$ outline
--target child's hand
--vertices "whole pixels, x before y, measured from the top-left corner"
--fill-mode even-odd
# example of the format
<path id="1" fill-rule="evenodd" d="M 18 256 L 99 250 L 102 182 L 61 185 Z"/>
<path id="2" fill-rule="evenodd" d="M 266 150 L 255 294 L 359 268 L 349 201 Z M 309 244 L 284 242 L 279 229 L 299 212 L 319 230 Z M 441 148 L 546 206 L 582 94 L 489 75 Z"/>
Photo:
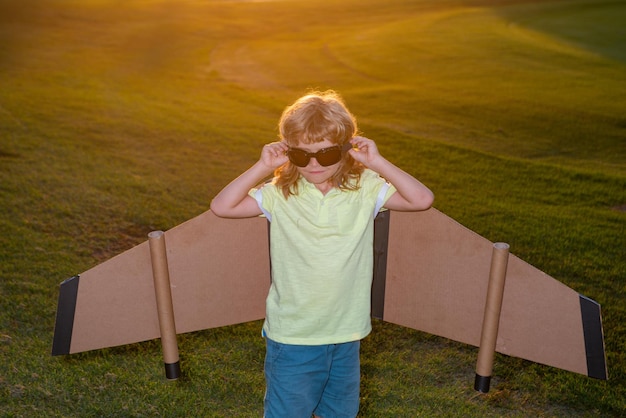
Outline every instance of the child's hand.
<path id="1" fill-rule="evenodd" d="M 281 166 L 287 162 L 288 158 L 286 154 L 288 147 L 285 142 L 272 142 L 274 143 L 267 144 L 263 147 L 260 161 L 269 168 L 273 170 Z"/>
<path id="2" fill-rule="evenodd" d="M 368 167 L 377 159 L 381 156 L 379 151 L 374 141 L 370 139 L 360 136 L 356 136 L 350 140 L 351 144 L 357 148 L 352 148 L 349 152 L 352 157 L 357 161 Z"/>

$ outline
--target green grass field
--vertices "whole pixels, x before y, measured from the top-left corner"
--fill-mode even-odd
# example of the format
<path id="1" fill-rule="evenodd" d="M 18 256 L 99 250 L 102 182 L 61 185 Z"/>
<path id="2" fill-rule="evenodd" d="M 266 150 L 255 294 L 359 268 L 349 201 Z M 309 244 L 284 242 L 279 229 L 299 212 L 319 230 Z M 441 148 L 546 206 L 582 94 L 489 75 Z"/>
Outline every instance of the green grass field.
<path id="1" fill-rule="evenodd" d="M 276 124 L 282 109 L 309 88 L 338 90 L 358 118 L 362 133 L 376 140 L 384 155 L 425 182 L 436 193 L 436 207 L 492 241 L 508 241 L 511 252 L 602 305 L 609 380 L 601 381 L 498 354 L 490 394 L 480 395 L 472 389 L 477 348 L 377 321 L 362 347 L 362 417 L 626 417 L 626 67 L 626 1 L 422 0 L 255 1 L 145 0 L 0 0 L 0 417 L 136 416 L 259 417 L 262 413 L 264 344 L 258 322 L 179 336 L 183 380 L 165 381 L 159 340 L 56 358 L 50 355 L 59 283 L 147 239 L 150 230 L 168 229 L 207 210 L 211 197 L 257 159 L 262 145 L 277 138 Z"/>

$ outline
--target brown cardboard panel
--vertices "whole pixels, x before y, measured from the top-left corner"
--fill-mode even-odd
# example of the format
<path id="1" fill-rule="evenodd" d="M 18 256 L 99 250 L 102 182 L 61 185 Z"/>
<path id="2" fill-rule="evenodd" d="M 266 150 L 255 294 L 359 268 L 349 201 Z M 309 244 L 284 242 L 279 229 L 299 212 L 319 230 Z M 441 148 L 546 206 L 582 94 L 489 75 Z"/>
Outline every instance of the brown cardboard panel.
<path id="1" fill-rule="evenodd" d="M 492 247 L 491 243 L 435 210 L 431 209 L 420 213 L 391 212 L 388 250 L 384 320 L 477 346 L 480 342 L 481 328 L 486 297 Z"/>
<path id="2" fill-rule="evenodd" d="M 264 302 L 270 282 L 267 222 L 264 218 L 236 220 L 220 219 L 208 211 L 164 233 L 165 235 L 177 333 L 182 333 L 262 319 L 265 314 Z M 73 353 L 149 340 L 160 336 L 149 248 L 147 241 L 81 274 L 76 303 L 70 350 Z"/>
<path id="3" fill-rule="evenodd" d="M 387 266 L 384 320 L 479 347 L 493 244 L 435 209 L 419 213 L 405 213 L 395 212 L 391 213 Z M 511 254 L 508 264 L 496 350 L 505 354 L 587 375 L 587 363 L 580 308 L 579 296 L 576 292 Z"/>
<path id="4" fill-rule="evenodd" d="M 147 241 L 79 275 L 80 276 L 70 349 L 70 353 L 73 353 L 149 340 L 160 336 L 149 253 Z"/>
<path id="5" fill-rule="evenodd" d="M 587 361 L 579 296 L 578 293 L 517 257 L 512 256 L 509 261 L 497 346 L 499 352 L 516 357 L 587 375 Z"/>
<path id="6" fill-rule="evenodd" d="M 212 212 L 208 211 L 189 222 L 184 223 L 165 233 L 175 313 L 177 333 L 182 333 L 257 320 L 265 317 L 265 300 L 269 289 L 270 281 L 269 251 L 267 223 L 266 218 L 234 219 L 217 218 Z"/>

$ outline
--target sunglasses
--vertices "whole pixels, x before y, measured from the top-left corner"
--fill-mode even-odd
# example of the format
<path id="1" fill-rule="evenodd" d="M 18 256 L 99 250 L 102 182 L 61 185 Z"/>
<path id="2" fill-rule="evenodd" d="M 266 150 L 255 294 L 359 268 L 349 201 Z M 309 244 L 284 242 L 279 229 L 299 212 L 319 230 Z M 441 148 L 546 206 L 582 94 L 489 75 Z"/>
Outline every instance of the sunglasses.
<path id="1" fill-rule="evenodd" d="M 289 148 L 286 154 L 291 162 L 298 167 L 306 167 L 309 163 L 311 158 L 315 158 L 320 165 L 325 167 L 333 165 L 339 162 L 345 153 L 353 147 L 348 141 L 347 143 L 342 146 L 338 145 L 322 149 L 314 153 L 309 152 L 296 148 Z"/>

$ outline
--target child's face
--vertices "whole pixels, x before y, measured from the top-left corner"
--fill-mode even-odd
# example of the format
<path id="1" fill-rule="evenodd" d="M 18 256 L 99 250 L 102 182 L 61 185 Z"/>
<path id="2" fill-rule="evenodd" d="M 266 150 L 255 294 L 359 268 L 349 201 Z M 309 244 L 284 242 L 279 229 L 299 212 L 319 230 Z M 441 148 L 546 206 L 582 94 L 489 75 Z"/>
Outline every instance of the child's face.
<path id="1" fill-rule="evenodd" d="M 316 158 L 312 157 L 306 167 L 300 167 L 296 166 L 296 168 L 301 175 L 309 182 L 318 186 L 325 185 L 329 180 L 337 171 L 339 167 L 340 161 L 330 166 L 324 166 L 320 165 Z M 310 153 L 314 153 L 322 149 L 336 146 L 336 144 L 328 140 L 325 140 L 321 142 L 310 144 L 300 144 L 295 147 Z"/>

